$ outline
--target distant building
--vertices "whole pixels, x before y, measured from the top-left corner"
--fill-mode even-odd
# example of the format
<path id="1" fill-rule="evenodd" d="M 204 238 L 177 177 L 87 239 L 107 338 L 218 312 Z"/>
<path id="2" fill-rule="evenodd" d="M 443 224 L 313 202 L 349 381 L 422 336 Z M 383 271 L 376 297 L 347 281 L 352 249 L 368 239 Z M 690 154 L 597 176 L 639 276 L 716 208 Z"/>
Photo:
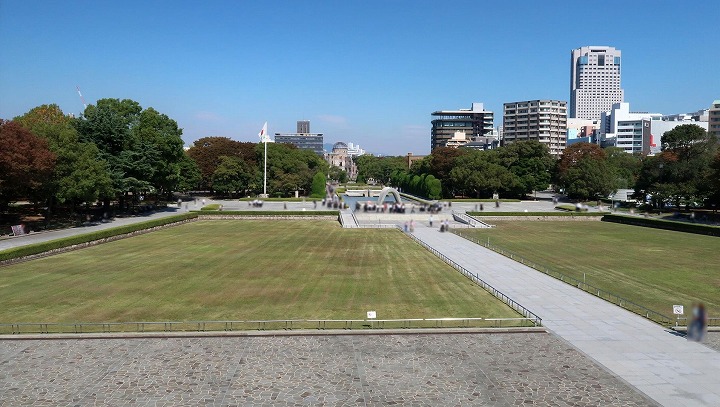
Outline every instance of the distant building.
<path id="1" fill-rule="evenodd" d="M 680 125 L 687 124 L 695 124 L 707 130 L 709 122 L 694 120 L 693 117 L 702 118 L 702 111 L 697 114 L 679 115 L 663 115 L 658 113 L 638 112 L 629 112 L 629 103 L 618 103 L 613 106 L 611 111 L 603 113 L 600 128 L 601 146 L 606 147 L 614 146 L 622 149 L 628 153 L 640 153 L 646 155 L 655 155 L 661 151 L 661 139 L 664 133 Z"/>
<path id="2" fill-rule="evenodd" d="M 575 142 L 572 140 L 578 139 L 589 140 L 593 137 L 598 126 L 598 121 L 588 119 L 568 118 L 567 122 L 566 143 L 569 145 Z"/>
<path id="3" fill-rule="evenodd" d="M 555 157 L 559 157 L 565 148 L 567 132 L 567 102 L 555 100 L 534 100 L 528 101 L 505 103 L 503 114 L 503 134 L 502 145 L 508 145 L 518 141 L 535 140 L 548 146 L 550 153 Z"/>
<path id="4" fill-rule="evenodd" d="M 493 132 L 493 112 L 485 110 L 483 103 L 472 103 L 471 109 L 464 109 L 448 111 L 436 111 L 432 113 L 433 118 L 432 122 L 431 139 L 431 151 L 438 147 L 445 147 L 449 141 L 455 137 L 457 132 L 461 132 L 465 134 L 465 138 L 470 141 L 475 141 L 476 137 L 491 136 Z"/>
<path id="5" fill-rule="evenodd" d="M 720 100 L 715 100 L 712 105 L 708 112 L 708 130 L 710 134 L 716 136 L 714 137 L 720 138 Z"/>
<path id="6" fill-rule="evenodd" d="M 421 156 L 413 155 L 413 153 L 407 153 L 406 160 L 407 165 L 408 169 L 416 162 L 420 161 L 426 157 L 427 156 Z"/>
<path id="7" fill-rule="evenodd" d="M 347 172 L 349 179 L 355 180 L 357 176 L 357 167 L 354 158 L 365 154 L 365 151 L 359 145 L 355 145 L 352 143 L 338 142 L 333 145 L 331 152 L 325 154 L 326 161 L 332 166 L 338 167 Z"/>
<path id="8" fill-rule="evenodd" d="M 707 121 L 685 120 L 680 121 L 680 120 L 671 121 L 667 120 L 649 120 L 645 119 L 643 125 L 645 130 L 649 126 L 650 135 L 646 141 L 644 138 L 643 142 L 649 144 L 649 150 L 643 150 L 643 153 L 651 155 L 655 155 L 661 151 L 661 144 L 662 136 L 667 132 L 672 130 L 677 126 L 689 124 L 697 125 L 707 131 L 709 123 Z"/>
<path id="9" fill-rule="evenodd" d="M 575 118 L 596 120 L 600 119 L 601 113 L 609 110 L 613 104 L 624 102 L 624 92 L 621 86 L 621 51 L 609 46 L 585 46 L 571 51 L 571 69 L 569 118 Z"/>
<path id="10" fill-rule="evenodd" d="M 302 121 L 297 121 L 297 133 L 301 134 L 305 134 L 310 133 L 310 122 L 307 120 L 300 120 Z"/>
<path id="11" fill-rule="evenodd" d="M 366 154 L 366 151 L 358 146 L 360 145 L 355 145 L 352 143 L 347 143 L 347 147 L 348 155 L 355 157 L 360 156 Z"/>
<path id="12" fill-rule="evenodd" d="M 275 133 L 275 143 L 285 143 L 292 144 L 301 149 L 310 150 L 321 156 L 324 156 L 323 143 L 323 133 L 310 133 L 310 125 L 309 121 L 298 121 L 297 124 L 298 133 Z M 300 132 L 300 130 L 306 130 L 306 132 Z"/>

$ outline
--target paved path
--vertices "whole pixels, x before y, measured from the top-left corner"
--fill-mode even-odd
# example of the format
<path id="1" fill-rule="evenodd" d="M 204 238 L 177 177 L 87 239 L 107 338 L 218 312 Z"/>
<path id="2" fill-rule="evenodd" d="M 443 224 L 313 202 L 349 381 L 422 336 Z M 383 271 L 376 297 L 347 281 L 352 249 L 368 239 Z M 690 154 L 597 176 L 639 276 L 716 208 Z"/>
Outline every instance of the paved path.
<path id="1" fill-rule="evenodd" d="M 699 343 L 690 342 L 639 316 L 457 236 L 420 226 L 416 228 L 415 235 L 439 251 L 540 316 L 546 327 L 662 405 L 671 406 L 720 406 L 720 353 Z"/>
<path id="2" fill-rule="evenodd" d="M 554 335 L 546 333 L 440 334 L 285 336 L 254 337 L 45 340 L 0 340 L 0 406 L 238 406 L 322 406 L 494 406 L 509 407 L 522 405 L 545 406 L 652 406 L 653 402 Z"/>

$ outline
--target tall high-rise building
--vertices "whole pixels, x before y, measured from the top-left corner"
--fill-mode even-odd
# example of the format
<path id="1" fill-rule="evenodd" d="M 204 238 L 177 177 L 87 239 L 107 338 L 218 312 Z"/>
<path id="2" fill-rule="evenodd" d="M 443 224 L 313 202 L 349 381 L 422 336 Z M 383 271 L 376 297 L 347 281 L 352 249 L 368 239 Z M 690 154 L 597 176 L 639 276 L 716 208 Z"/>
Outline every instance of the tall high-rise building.
<path id="1" fill-rule="evenodd" d="M 612 104 L 624 102 L 624 92 L 621 86 L 621 51 L 609 46 L 587 46 L 572 50 L 571 55 L 570 108 L 568 117 L 584 119 L 599 120 L 601 113 L 611 110 Z"/>
<path id="2" fill-rule="evenodd" d="M 433 118 L 432 122 L 431 137 L 431 151 L 438 147 L 445 147 L 451 139 L 457 138 L 457 133 L 463 133 L 467 141 L 474 141 L 483 136 L 487 137 L 492 135 L 493 131 L 493 112 L 485 110 L 483 103 L 472 103 L 471 109 L 463 109 L 448 111 L 436 111 L 432 113 Z"/>
<path id="3" fill-rule="evenodd" d="M 504 103 L 503 124 L 503 137 L 502 144 L 507 145 L 519 141 L 536 140 L 548 147 L 550 153 L 555 157 L 559 157 L 565 148 L 566 144 L 567 120 L 567 102 L 555 100 L 534 100 L 508 103 Z"/>

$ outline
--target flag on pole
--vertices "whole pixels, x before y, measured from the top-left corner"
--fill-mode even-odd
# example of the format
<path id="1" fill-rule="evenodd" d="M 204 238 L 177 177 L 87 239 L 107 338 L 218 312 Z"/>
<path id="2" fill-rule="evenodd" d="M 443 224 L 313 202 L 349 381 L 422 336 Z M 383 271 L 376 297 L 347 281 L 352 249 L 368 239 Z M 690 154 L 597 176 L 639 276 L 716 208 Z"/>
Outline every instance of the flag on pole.
<path id="1" fill-rule="evenodd" d="M 263 127 L 258 135 L 260 138 L 261 142 L 267 142 L 269 141 L 269 137 L 267 133 L 267 122 L 265 122 Z"/>

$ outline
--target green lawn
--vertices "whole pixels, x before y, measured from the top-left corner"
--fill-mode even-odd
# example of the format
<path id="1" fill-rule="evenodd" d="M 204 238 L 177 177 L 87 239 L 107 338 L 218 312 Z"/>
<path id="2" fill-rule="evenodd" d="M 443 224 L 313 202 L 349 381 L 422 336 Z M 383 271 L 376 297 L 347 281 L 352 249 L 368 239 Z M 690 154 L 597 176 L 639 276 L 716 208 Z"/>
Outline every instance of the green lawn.
<path id="1" fill-rule="evenodd" d="M 672 316 L 672 304 L 686 305 L 686 312 L 695 302 L 704 302 L 711 317 L 720 317 L 720 238 L 604 222 L 588 221 L 497 221 L 494 229 L 474 229 L 467 233 L 484 242 L 490 240 L 491 244 L 518 254 L 542 266 L 582 280 L 584 275 L 588 283 L 626 298 L 655 311 Z"/>
<path id="2" fill-rule="evenodd" d="M 376 310 L 379 318 L 500 317 L 519 317 L 512 310 L 396 230 L 342 229 L 334 221 L 199 221 L 89 248 L 0 268 L 0 322 L 96 322 L 282 319 L 364 319 L 368 310 Z"/>

